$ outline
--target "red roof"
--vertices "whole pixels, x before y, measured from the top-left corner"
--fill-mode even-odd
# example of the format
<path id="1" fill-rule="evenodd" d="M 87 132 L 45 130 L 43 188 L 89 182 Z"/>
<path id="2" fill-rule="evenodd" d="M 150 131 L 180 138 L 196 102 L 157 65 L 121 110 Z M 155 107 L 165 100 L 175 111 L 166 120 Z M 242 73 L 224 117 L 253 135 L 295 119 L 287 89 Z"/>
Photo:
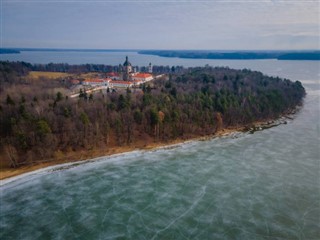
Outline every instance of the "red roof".
<path id="1" fill-rule="evenodd" d="M 152 77 L 152 75 L 148 73 L 138 73 L 132 77 L 145 78 Z"/>
<path id="2" fill-rule="evenodd" d="M 70 83 L 75 84 L 79 84 L 81 82 L 78 80 L 74 79 L 70 81 L 72 82 Z"/>

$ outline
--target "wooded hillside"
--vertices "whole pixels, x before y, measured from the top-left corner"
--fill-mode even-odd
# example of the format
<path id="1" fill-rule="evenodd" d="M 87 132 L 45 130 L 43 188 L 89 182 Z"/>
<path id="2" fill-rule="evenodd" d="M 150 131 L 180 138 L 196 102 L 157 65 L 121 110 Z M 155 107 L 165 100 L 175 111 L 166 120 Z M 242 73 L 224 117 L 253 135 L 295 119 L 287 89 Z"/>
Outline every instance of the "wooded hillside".
<path id="1" fill-rule="evenodd" d="M 130 89 L 121 92 L 99 92 L 90 97 L 82 93 L 80 98 L 72 99 L 68 97 L 68 92 L 59 81 L 31 81 L 24 78 L 31 69 L 30 64 L 0 62 L 0 138 L 0 155 L 2 160 L 8 162 L 13 166 L 62 157 L 67 153 L 85 149 L 106 149 L 110 147 L 132 145 L 139 141 L 147 144 L 151 142 L 166 142 L 179 138 L 185 138 L 214 134 L 218 129 L 232 126 L 247 125 L 255 121 L 273 119 L 302 103 L 305 92 L 303 87 L 299 81 L 294 82 L 284 79 L 266 76 L 259 72 L 247 70 L 234 70 L 227 68 L 212 68 L 212 67 L 180 69 L 178 74 L 173 67 L 168 80 L 155 80 L 151 86 L 144 86 L 140 89 Z"/>

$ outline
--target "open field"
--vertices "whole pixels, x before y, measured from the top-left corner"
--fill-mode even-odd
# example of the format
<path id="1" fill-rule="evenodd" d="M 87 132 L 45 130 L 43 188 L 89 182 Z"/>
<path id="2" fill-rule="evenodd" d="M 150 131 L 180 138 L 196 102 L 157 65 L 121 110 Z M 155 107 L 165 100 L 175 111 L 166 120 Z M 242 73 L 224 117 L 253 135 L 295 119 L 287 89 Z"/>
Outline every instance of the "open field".
<path id="1" fill-rule="evenodd" d="M 74 76 L 72 75 L 74 74 L 70 74 L 61 72 L 50 72 L 34 71 L 30 71 L 27 77 L 31 79 L 38 79 L 42 77 L 53 79 L 64 77 Z"/>
<path id="2" fill-rule="evenodd" d="M 42 77 L 50 79 L 55 79 L 59 78 L 72 77 L 77 79 L 81 78 L 83 79 L 96 77 L 100 74 L 93 72 L 91 73 L 75 74 L 60 72 L 54 72 L 36 71 L 30 71 L 27 77 L 29 79 L 39 79 Z"/>

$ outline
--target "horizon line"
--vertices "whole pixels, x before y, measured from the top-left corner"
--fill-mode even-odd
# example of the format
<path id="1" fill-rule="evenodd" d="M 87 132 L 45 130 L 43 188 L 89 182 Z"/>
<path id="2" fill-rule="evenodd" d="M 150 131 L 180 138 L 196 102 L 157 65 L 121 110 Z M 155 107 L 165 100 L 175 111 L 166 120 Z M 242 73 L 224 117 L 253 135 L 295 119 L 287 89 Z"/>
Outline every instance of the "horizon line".
<path id="1" fill-rule="evenodd" d="M 0 49 L 14 50 L 23 51 L 120 51 L 138 52 L 141 51 L 220 51 L 218 52 L 225 51 L 243 51 L 247 52 L 252 51 L 320 51 L 320 49 L 155 49 L 157 48 L 151 49 L 138 49 L 116 48 L 43 48 L 18 47 L 1 47 Z"/>

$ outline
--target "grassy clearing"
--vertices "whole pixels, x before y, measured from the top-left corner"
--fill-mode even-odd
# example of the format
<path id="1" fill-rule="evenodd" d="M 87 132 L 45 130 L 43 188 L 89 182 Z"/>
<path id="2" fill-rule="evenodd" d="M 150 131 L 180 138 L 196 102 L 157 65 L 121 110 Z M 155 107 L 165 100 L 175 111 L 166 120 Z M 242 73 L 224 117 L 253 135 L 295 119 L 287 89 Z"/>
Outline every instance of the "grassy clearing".
<path id="1" fill-rule="evenodd" d="M 91 72 L 89 73 L 84 73 L 76 75 L 78 78 L 82 78 L 84 79 L 91 78 L 95 78 L 99 76 L 100 75 L 102 74 L 100 73 L 95 72 Z"/>
<path id="2" fill-rule="evenodd" d="M 42 77 L 50 79 L 55 79 L 68 77 L 72 77 L 76 79 L 82 78 L 80 79 L 94 78 L 100 75 L 99 74 L 99 73 L 92 72 L 92 73 L 73 74 L 61 72 L 54 72 L 36 71 L 30 71 L 27 77 L 29 79 L 34 79 L 36 80 Z"/>
<path id="3" fill-rule="evenodd" d="M 51 79 L 57 79 L 57 78 L 73 76 L 73 74 L 71 74 L 60 72 L 50 72 L 34 71 L 30 71 L 28 75 L 28 78 L 31 79 L 38 79 L 42 77 L 43 77 Z"/>

